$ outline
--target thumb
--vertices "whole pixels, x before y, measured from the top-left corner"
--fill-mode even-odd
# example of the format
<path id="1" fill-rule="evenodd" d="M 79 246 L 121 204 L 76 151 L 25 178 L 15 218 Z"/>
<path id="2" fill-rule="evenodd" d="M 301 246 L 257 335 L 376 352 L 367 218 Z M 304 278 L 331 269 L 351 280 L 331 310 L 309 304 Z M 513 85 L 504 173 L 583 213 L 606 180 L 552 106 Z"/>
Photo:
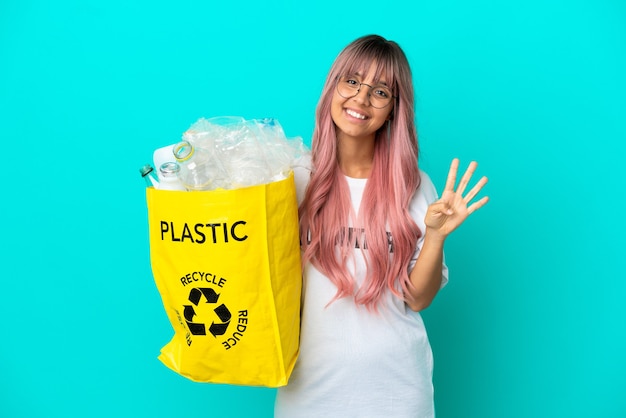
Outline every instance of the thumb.
<path id="1" fill-rule="evenodd" d="M 430 205 L 430 208 L 435 216 L 446 215 L 452 215 L 453 211 L 451 207 L 447 202 L 440 200 L 438 200 Z"/>

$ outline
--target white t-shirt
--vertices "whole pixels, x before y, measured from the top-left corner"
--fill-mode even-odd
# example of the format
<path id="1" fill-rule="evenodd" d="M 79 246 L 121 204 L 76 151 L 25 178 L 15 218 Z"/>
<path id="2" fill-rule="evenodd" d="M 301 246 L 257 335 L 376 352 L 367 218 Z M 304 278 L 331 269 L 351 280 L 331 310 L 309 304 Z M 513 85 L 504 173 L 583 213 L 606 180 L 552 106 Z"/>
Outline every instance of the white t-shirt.
<path id="1" fill-rule="evenodd" d="M 275 418 L 317 417 L 332 418 L 404 418 L 423 418 L 434 417 L 432 374 L 433 362 L 431 349 L 421 315 L 407 307 L 404 301 L 387 291 L 380 302 L 378 313 L 369 311 L 349 297 L 336 300 L 329 305 L 337 290 L 334 284 L 309 263 L 304 270 L 300 354 L 288 385 L 278 389 L 275 407 Z M 425 231 L 424 218 L 428 205 L 437 199 L 437 193 L 429 177 L 421 171 L 421 184 L 410 205 L 410 212 L 421 231 Z M 367 179 L 347 178 L 355 212 L 357 214 Z M 295 167 L 295 175 L 298 198 L 300 203 L 309 178 L 309 171 L 302 167 Z M 360 249 L 354 251 L 353 271 L 358 285 L 365 276 L 365 263 Z M 443 268 L 442 287 L 448 282 L 448 272 L 444 262 Z M 423 242 L 420 238 L 414 258 L 414 263 Z"/>

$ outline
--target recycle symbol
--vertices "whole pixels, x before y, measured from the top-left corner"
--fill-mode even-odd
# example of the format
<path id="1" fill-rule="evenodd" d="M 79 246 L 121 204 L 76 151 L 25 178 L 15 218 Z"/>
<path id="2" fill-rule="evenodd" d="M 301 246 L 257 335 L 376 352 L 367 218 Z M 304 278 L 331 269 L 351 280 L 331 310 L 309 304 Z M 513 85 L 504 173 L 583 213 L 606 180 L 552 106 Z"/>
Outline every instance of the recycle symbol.
<path id="1" fill-rule="evenodd" d="M 217 304 L 220 295 L 215 292 L 212 288 L 191 288 L 189 296 L 189 301 L 194 305 L 184 305 L 184 316 L 189 329 L 192 335 L 206 335 L 206 327 L 204 323 L 192 322 L 196 313 L 194 306 L 198 307 L 203 295 L 207 304 Z M 223 335 L 226 331 L 230 322 L 231 314 L 227 307 L 223 303 L 213 310 L 221 322 L 215 323 L 213 321 L 209 327 L 209 332 L 214 336 Z"/>

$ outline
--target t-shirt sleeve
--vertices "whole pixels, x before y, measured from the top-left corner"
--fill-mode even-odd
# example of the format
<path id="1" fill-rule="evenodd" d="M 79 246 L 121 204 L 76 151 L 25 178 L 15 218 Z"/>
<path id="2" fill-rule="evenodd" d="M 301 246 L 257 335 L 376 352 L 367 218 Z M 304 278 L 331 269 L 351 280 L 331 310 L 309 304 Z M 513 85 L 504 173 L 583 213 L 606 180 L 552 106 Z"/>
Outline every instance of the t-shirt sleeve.
<path id="1" fill-rule="evenodd" d="M 435 187 L 429 176 L 424 172 L 420 170 L 421 181 L 420 186 L 416 192 L 409 206 L 409 211 L 412 217 L 417 224 L 421 232 L 421 236 L 418 240 L 416 250 L 411 261 L 409 271 L 412 270 L 423 245 L 425 229 L 425 225 L 424 221 L 428 206 L 439 198 Z M 445 262 L 445 252 L 443 257 L 441 289 L 448 283 L 448 268 Z"/>

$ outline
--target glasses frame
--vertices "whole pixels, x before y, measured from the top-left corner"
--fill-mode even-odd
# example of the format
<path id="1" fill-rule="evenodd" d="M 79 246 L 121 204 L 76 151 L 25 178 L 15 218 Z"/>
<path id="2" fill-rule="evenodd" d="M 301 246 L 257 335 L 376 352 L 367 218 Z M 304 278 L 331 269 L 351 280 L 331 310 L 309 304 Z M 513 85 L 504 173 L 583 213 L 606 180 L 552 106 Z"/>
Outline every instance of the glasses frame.
<path id="1" fill-rule="evenodd" d="M 399 96 L 391 94 L 389 102 L 385 105 L 381 107 L 374 105 L 371 100 L 371 91 L 376 87 L 382 86 L 380 85 L 375 85 L 373 86 L 369 84 L 358 81 L 356 79 L 352 80 L 359 84 L 359 88 L 355 90 L 355 94 L 347 97 L 340 93 L 339 88 L 339 84 L 346 79 L 350 78 L 352 76 L 338 76 L 336 80 L 336 90 L 339 95 L 343 98 L 348 99 L 355 97 L 360 93 L 362 86 L 366 86 L 369 87 L 368 96 L 371 106 L 377 109 L 383 109 L 393 103 Z M 389 88 L 390 92 L 392 90 Z"/>

